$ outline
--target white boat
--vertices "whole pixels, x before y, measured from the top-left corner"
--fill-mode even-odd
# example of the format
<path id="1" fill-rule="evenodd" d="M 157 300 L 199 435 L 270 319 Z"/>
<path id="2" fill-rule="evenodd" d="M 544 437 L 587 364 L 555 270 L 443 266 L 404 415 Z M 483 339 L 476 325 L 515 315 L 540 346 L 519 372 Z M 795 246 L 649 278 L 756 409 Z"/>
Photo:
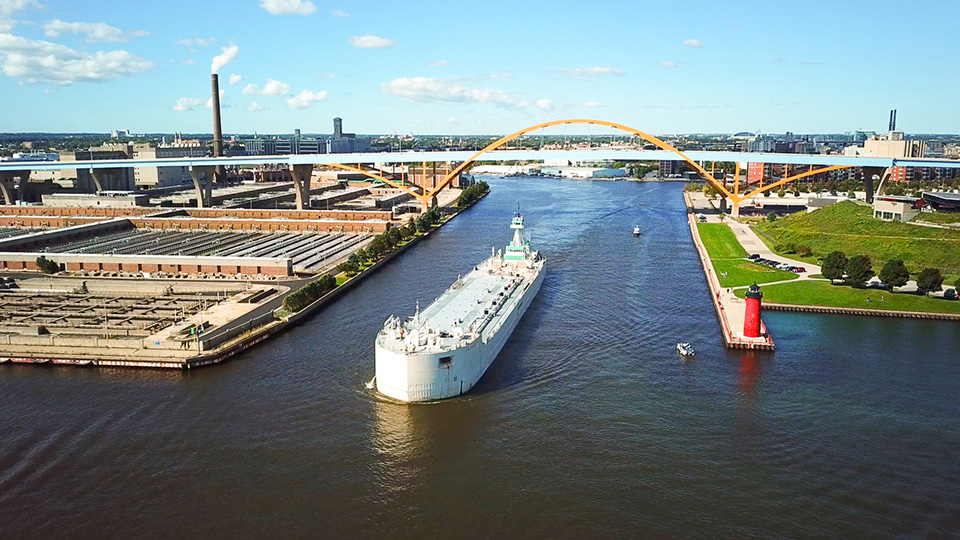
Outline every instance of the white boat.
<path id="1" fill-rule="evenodd" d="M 414 316 L 405 322 L 392 315 L 377 336 L 375 345 L 376 387 L 379 392 L 391 398 L 406 402 L 429 401 L 459 396 L 473 388 L 497 356 L 540 288 L 543 280 L 545 260 L 523 238 L 523 218 L 518 211 L 511 223 L 514 235 L 505 252 L 492 252 L 490 257 L 457 281 L 422 312 L 418 307 Z"/>
<path id="2" fill-rule="evenodd" d="M 690 343 L 677 343 L 676 347 L 679 354 L 684 357 L 691 357 L 695 355 L 695 351 Z"/>
<path id="3" fill-rule="evenodd" d="M 635 237 L 639 237 L 641 232 L 639 226 L 635 226 L 634 229 L 633 234 Z"/>

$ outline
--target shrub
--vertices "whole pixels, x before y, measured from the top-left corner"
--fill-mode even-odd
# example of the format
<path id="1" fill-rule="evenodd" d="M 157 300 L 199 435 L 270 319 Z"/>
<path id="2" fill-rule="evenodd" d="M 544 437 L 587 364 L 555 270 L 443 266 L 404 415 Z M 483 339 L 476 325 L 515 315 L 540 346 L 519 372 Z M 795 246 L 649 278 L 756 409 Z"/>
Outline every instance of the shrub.
<path id="1" fill-rule="evenodd" d="M 285 297 L 282 305 L 285 310 L 292 312 L 297 312 L 337 287 L 336 279 L 332 276 L 328 274 L 324 275 Z"/>
<path id="2" fill-rule="evenodd" d="M 812 251 L 810 247 L 806 245 L 798 245 L 796 248 L 796 252 L 798 256 L 804 257 L 808 257 L 812 256 Z"/>
<path id="3" fill-rule="evenodd" d="M 778 219 L 778 215 L 775 213 L 769 213 L 766 218 L 768 222 L 774 222 Z M 765 192 L 768 193 L 770 192 Z"/>

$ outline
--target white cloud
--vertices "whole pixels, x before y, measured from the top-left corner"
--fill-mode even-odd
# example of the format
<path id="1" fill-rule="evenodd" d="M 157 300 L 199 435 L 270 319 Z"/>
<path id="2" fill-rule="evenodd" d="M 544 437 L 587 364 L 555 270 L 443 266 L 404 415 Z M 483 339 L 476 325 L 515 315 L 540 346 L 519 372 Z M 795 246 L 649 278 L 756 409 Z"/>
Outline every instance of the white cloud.
<path id="1" fill-rule="evenodd" d="M 388 48 L 394 46 L 396 43 L 388 39 L 368 34 L 363 36 L 351 36 L 348 40 L 350 44 L 360 48 Z"/>
<path id="2" fill-rule="evenodd" d="M 682 42 L 682 46 L 696 48 L 701 48 L 703 47 L 703 43 L 698 40 L 694 39 L 688 39 Z"/>
<path id="3" fill-rule="evenodd" d="M 204 107 L 209 109 L 213 109 L 213 102 L 212 97 L 206 99 Z M 222 99 L 225 93 L 224 89 L 220 89 L 218 93 L 220 98 L 221 102 L 221 108 L 226 108 L 229 106 L 223 103 L 222 104 Z"/>
<path id="4" fill-rule="evenodd" d="M 236 45 L 229 45 L 231 46 L 221 48 L 221 54 L 216 56 L 212 60 L 211 69 L 211 73 L 218 73 L 219 69 L 226 65 L 237 56 L 239 49 Z"/>
<path id="5" fill-rule="evenodd" d="M 622 75 L 624 70 L 611 66 L 598 65 L 593 67 L 583 68 L 561 68 L 556 71 L 575 77 L 593 77 L 605 75 Z"/>
<path id="6" fill-rule="evenodd" d="M 257 84 L 251 83 L 247 84 L 241 92 L 242 94 L 247 95 L 281 96 L 289 95 L 291 90 L 291 86 L 280 81 L 268 78 L 266 83 L 261 90 Z"/>
<path id="7" fill-rule="evenodd" d="M 253 101 L 247 110 L 250 112 L 256 112 L 263 111 L 269 109 L 269 106 L 262 105 L 257 102 L 258 101 Z"/>
<path id="8" fill-rule="evenodd" d="M 587 108 L 595 108 L 602 107 L 603 103 L 596 101 L 583 102 L 582 107 Z"/>
<path id="9" fill-rule="evenodd" d="M 674 61 L 665 61 L 660 64 L 663 67 L 669 68 L 673 68 L 678 67 L 678 63 Z"/>
<path id="10" fill-rule="evenodd" d="M 316 12 L 316 7 L 311 1 L 303 0 L 260 0 L 260 7 L 273 15 L 308 15 Z"/>
<path id="11" fill-rule="evenodd" d="M 304 90 L 295 96 L 286 100 L 289 109 L 296 110 L 309 108 L 313 103 L 325 100 L 327 96 L 327 91 L 322 91 L 315 93 L 309 90 Z"/>
<path id="12" fill-rule="evenodd" d="M 489 88 L 475 88 L 466 86 L 460 79 L 443 79 L 435 78 L 416 77 L 412 78 L 397 78 L 392 81 L 381 84 L 381 91 L 389 95 L 407 98 L 413 102 L 480 103 L 488 103 L 507 108 L 513 108 L 524 104 L 500 90 Z"/>
<path id="13" fill-rule="evenodd" d="M 186 59 L 181 62 L 181 64 L 186 65 L 195 65 L 196 63 L 196 61 L 192 59 Z"/>
<path id="14" fill-rule="evenodd" d="M 46 83 L 68 85 L 77 82 L 99 82 L 133 75 L 153 69 L 154 65 L 152 61 L 121 50 L 113 51 L 101 51 L 90 53 L 78 51 L 65 46 L 45 41 L 29 39 L 0 32 L 0 55 L 3 59 L 0 69 L 7 76 L 18 78 L 25 84 Z"/>
<path id="15" fill-rule="evenodd" d="M 202 102 L 202 100 L 198 98 L 188 97 L 182 97 L 178 99 L 176 104 L 173 108 L 174 111 L 188 111 L 193 110 L 194 107 L 199 106 Z"/>
<path id="16" fill-rule="evenodd" d="M 446 60 L 438 60 L 429 63 L 429 66 L 434 68 L 447 66 L 450 63 Z"/>
<path id="17" fill-rule="evenodd" d="M 330 13 L 335 17 L 346 18 L 350 17 L 350 14 L 341 10 L 334 10 Z"/>
<path id="18" fill-rule="evenodd" d="M 284 96 L 290 94 L 291 86 L 277 80 L 271 79 L 267 79 L 267 82 L 260 93 L 261 95 L 270 96 Z"/>
<path id="19" fill-rule="evenodd" d="M 544 110 L 550 110 L 552 107 L 552 100 L 547 98 L 543 98 L 545 99 L 540 99 L 535 102 L 536 106 Z"/>
<path id="20" fill-rule="evenodd" d="M 178 39 L 176 43 L 191 47 L 196 46 L 204 47 L 216 42 L 215 38 L 204 39 L 202 38 L 181 38 L 183 39 Z"/>
<path id="21" fill-rule="evenodd" d="M 11 30 L 19 22 L 13 17 L 18 13 L 28 7 L 41 8 L 41 4 L 36 0 L 0 0 L 0 32 L 5 32 Z"/>
<path id="22" fill-rule="evenodd" d="M 229 79 L 229 84 L 232 85 L 236 84 L 242 81 L 243 77 L 241 75 L 237 74 L 230 74 Z"/>
<path id="23" fill-rule="evenodd" d="M 104 23 L 66 22 L 59 19 L 54 19 L 43 26 L 45 37 L 55 38 L 65 34 L 77 34 L 84 35 L 86 43 L 116 43 L 129 41 L 130 35 L 139 37 L 150 34 L 143 30 L 137 30 L 128 34 L 117 28 Z"/>

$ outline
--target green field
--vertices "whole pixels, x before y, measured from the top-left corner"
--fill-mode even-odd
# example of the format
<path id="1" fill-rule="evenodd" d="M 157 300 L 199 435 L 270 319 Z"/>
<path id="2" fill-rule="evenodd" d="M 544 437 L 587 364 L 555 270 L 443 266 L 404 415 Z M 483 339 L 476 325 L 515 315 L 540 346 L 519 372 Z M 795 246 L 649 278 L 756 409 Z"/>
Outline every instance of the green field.
<path id="1" fill-rule="evenodd" d="M 877 289 L 858 289 L 841 285 L 832 285 L 825 281 L 802 281 L 794 283 L 785 283 L 763 287 L 763 301 L 773 303 L 868 309 L 880 309 L 902 311 L 921 311 L 960 314 L 960 302 L 906 293 L 893 293 Z M 735 291 L 738 296 L 743 297 L 746 289 Z"/>
<path id="2" fill-rule="evenodd" d="M 736 287 L 749 285 L 755 282 L 759 284 L 780 281 L 790 280 L 798 278 L 798 274 L 773 268 L 763 265 L 750 262 L 741 258 L 739 259 L 711 259 L 714 269 L 722 287 Z"/>
<path id="3" fill-rule="evenodd" d="M 762 283 L 795 279 L 799 276 L 794 273 L 776 269 L 750 262 L 745 259 L 747 253 L 741 245 L 728 225 L 720 224 L 698 223 L 698 229 L 705 248 L 710 256 L 713 267 L 722 287 L 734 287 L 750 285 L 755 282 Z"/>
<path id="4" fill-rule="evenodd" d="M 745 258 L 748 254 L 736 238 L 733 232 L 728 225 L 724 224 L 708 223 L 698 223 L 697 227 L 703 243 L 711 258 Z"/>
<path id="5" fill-rule="evenodd" d="M 884 222 L 872 217 L 872 208 L 848 200 L 810 213 L 800 213 L 785 217 L 776 221 L 757 224 L 754 228 L 771 249 L 786 256 L 812 262 L 816 259 L 821 259 L 833 251 L 843 251 L 850 257 L 861 254 L 870 256 L 877 272 L 890 259 L 902 259 L 910 271 L 915 274 L 926 267 L 939 268 L 943 274 L 960 274 L 960 230 L 954 230 L 926 227 L 897 222 Z M 804 245 L 811 248 L 814 258 L 801 258 L 789 253 L 789 245 L 796 246 Z"/>

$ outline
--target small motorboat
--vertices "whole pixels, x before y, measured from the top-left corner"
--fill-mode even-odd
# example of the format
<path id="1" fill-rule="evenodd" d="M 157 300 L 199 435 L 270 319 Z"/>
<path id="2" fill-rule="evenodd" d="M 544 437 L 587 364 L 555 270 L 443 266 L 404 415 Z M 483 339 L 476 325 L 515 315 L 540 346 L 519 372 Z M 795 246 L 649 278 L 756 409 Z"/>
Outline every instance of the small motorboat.
<path id="1" fill-rule="evenodd" d="M 641 232 L 639 226 L 635 226 L 633 231 L 633 235 L 636 237 L 639 237 Z"/>
<path id="2" fill-rule="evenodd" d="M 695 355 L 695 352 L 693 348 L 690 343 L 677 343 L 676 347 L 679 354 L 684 357 L 691 357 Z"/>

